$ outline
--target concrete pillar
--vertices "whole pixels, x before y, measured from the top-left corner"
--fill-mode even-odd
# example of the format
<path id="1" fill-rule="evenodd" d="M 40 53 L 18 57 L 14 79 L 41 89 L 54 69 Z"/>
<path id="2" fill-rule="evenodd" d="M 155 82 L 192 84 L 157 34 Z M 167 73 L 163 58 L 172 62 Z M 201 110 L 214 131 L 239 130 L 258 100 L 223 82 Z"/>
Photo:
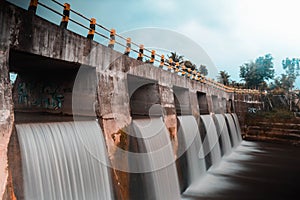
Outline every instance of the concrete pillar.
<path id="1" fill-rule="evenodd" d="M 131 122 L 131 118 L 129 110 L 129 101 L 127 89 L 126 87 L 127 85 L 124 73 L 120 72 L 112 75 L 112 71 L 109 71 L 99 74 L 98 97 L 98 107 L 99 105 L 98 115 L 104 134 L 108 151 L 109 160 L 112 166 L 112 173 L 115 190 L 118 199 L 129 199 L 129 177 L 128 173 L 122 171 L 115 167 L 120 164 L 125 165 L 124 168 L 128 165 L 128 161 L 126 153 L 124 153 L 128 151 L 128 146 L 129 142 L 127 137 L 123 134 L 126 134 L 122 129 L 129 125 Z M 122 148 L 124 152 L 118 151 L 118 148 Z"/>
<path id="2" fill-rule="evenodd" d="M 168 130 L 169 130 L 171 140 L 175 157 L 176 159 L 177 155 L 178 146 L 177 131 L 177 120 L 175 104 L 174 99 L 173 90 L 172 88 L 167 86 L 159 85 L 159 91 L 161 103 L 161 105 L 165 112 L 164 117 L 164 121 Z"/>
<path id="3" fill-rule="evenodd" d="M 8 186 L 13 184 L 9 184 L 8 159 L 8 146 L 10 138 L 12 133 L 12 129 L 14 122 L 13 106 L 12 95 L 12 87 L 10 82 L 9 73 L 9 50 L 11 41 L 10 36 L 14 29 L 10 28 L 13 26 L 7 19 L 15 17 L 12 14 L 8 15 L 7 12 L 4 14 L 2 14 L 4 10 L 8 10 L 3 1 L 1 1 L 0 4 L 1 12 L 2 16 L 0 17 L 1 21 L 0 36 L 0 199 L 6 199 L 10 198 L 13 194 L 13 190 L 10 190 Z"/>
<path id="4" fill-rule="evenodd" d="M 212 112 L 216 114 L 219 114 L 220 112 L 220 98 L 219 100 L 218 96 L 214 95 L 211 96 L 212 102 Z"/>
<path id="5" fill-rule="evenodd" d="M 227 112 L 227 102 L 226 98 L 221 98 L 221 114 L 223 114 Z"/>
<path id="6" fill-rule="evenodd" d="M 5 192 L 8 182 L 8 155 L 7 157 L 8 150 L 8 146 L 11 134 L 14 121 L 14 117 L 12 107 L 13 109 L 12 102 L 12 95 L 11 93 L 12 87 L 10 83 L 9 72 L 9 47 L 8 43 L 9 39 L 9 35 L 2 32 L 1 31 L 0 38 L 0 96 L 0 200 L 3 196 L 3 200 L 4 199 L 10 195 Z"/>
<path id="7" fill-rule="evenodd" d="M 210 95 L 208 95 L 206 96 L 207 100 L 209 113 L 212 113 L 213 111 L 213 103 L 212 96 Z"/>
<path id="8" fill-rule="evenodd" d="M 191 110 L 192 114 L 196 119 L 197 120 L 199 119 L 200 115 L 199 106 L 198 102 L 197 93 L 195 92 L 191 92 L 190 90 L 190 98 Z"/>

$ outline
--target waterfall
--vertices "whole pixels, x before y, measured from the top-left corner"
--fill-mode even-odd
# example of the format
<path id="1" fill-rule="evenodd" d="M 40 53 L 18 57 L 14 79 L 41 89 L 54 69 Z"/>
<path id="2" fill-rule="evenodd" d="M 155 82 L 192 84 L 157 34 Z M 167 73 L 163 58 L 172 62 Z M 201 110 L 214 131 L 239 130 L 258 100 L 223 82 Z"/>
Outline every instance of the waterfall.
<path id="1" fill-rule="evenodd" d="M 201 115 L 201 118 L 204 124 L 206 131 L 206 136 L 203 142 L 203 144 L 207 142 L 208 142 L 209 149 L 207 150 L 204 149 L 206 153 L 210 152 L 211 158 L 212 166 L 215 166 L 220 162 L 221 158 L 221 151 L 220 149 L 218 136 L 215 124 L 211 115 Z"/>
<path id="2" fill-rule="evenodd" d="M 169 199 L 180 199 L 180 192 L 177 171 L 176 172 L 175 160 L 170 139 L 169 133 L 166 127 L 161 118 L 151 118 L 149 119 L 137 119 L 133 120 L 133 126 L 136 132 L 139 132 L 143 140 L 146 149 L 146 153 L 140 156 L 146 156 L 149 164 L 144 172 L 149 172 L 152 178 L 148 181 L 153 181 L 155 199 L 162 199 L 160 200 Z"/>
<path id="3" fill-rule="evenodd" d="M 199 156 L 199 152 L 203 152 L 203 148 L 201 140 L 197 122 L 193 116 L 179 116 L 178 119 L 180 122 L 180 126 L 178 132 L 179 137 L 178 139 L 180 143 L 184 144 L 179 146 L 179 148 L 178 153 L 179 151 L 178 157 L 180 157 L 185 151 L 187 156 L 188 173 L 188 177 L 189 183 L 191 183 L 197 180 L 201 176 L 205 174 L 206 170 L 205 160 L 204 157 L 200 158 Z"/>
<path id="4" fill-rule="evenodd" d="M 235 124 L 233 120 L 233 118 L 231 114 L 225 114 L 226 119 L 228 124 L 227 124 L 229 128 L 229 130 L 231 141 L 233 147 L 237 147 L 238 146 L 240 142 L 238 138 L 237 130 L 235 126 Z"/>
<path id="5" fill-rule="evenodd" d="M 227 155 L 231 153 L 231 148 L 232 148 L 229 135 L 227 126 L 224 115 L 222 114 L 216 114 L 215 116 L 216 122 L 216 126 L 220 136 L 222 149 L 223 153 L 223 155 Z"/>
<path id="6" fill-rule="evenodd" d="M 241 143 L 242 139 L 241 134 L 241 130 L 237 115 L 235 114 L 237 113 L 232 113 L 232 116 L 234 120 L 237 132 L 238 139 Z"/>
<path id="7" fill-rule="evenodd" d="M 22 159 L 24 186 L 24 193 L 25 199 L 68 199 L 72 200 L 77 199 L 113 199 L 109 174 L 107 166 L 107 158 L 105 144 L 100 127 L 96 121 L 82 121 L 79 122 L 43 123 L 20 124 L 16 125 L 17 132 L 19 140 Z"/>

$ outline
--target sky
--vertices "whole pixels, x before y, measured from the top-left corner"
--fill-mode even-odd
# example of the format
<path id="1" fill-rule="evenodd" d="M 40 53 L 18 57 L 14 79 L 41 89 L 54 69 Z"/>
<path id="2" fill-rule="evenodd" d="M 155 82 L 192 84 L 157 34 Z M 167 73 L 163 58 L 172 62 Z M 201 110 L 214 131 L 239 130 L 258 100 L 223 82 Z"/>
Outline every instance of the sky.
<path id="1" fill-rule="evenodd" d="M 170 51 L 175 51 L 189 59 L 197 65 L 204 64 L 208 65 L 208 70 L 215 73 L 211 74 L 212 78 L 217 71 L 224 70 L 228 72 L 233 80 L 239 81 L 239 67 L 245 63 L 270 53 L 274 58 L 274 66 L 277 77 L 283 72 L 281 62 L 285 57 L 294 58 L 300 58 L 300 32 L 299 19 L 300 1 L 296 0 L 195 0 L 107 0 L 92 0 L 88 1 L 70 0 L 57 0 L 62 3 L 66 2 L 70 3 L 71 8 L 83 14 L 88 17 L 95 17 L 99 23 L 110 29 L 114 27 L 119 34 L 132 37 L 133 41 L 140 42 L 144 41 L 149 46 Z M 48 11 L 43 8 L 39 7 L 37 14 L 59 25 L 60 17 Z M 27 9 L 30 0 L 7 0 L 13 3 Z M 86 36 L 86 30 L 70 23 L 68 28 Z M 40 0 L 40 2 L 45 3 L 59 11 L 62 9 L 50 0 Z M 159 30 L 163 33 L 173 32 L 171 38 L 167 38 L 165 33 L 160 37 L 157 33 Z M 76 16 L 71 14 L 71 17 L 86 24 L 86 21 L 82 20 Z M 191 45 L 190 52 L 182 46 L 187 43 Z M 167 42 L 174 40 L 174 46 L 168 46 Z M 103 42 L 103 39 L 98 36 L 94 39 Z M 300 81 L 298 80 L 296 84 L 296 88 L 300 88 Z M 149 34 L 153 29 L 157 31 L 152 35 Z M 163 47 L 165 43 L 167 47 Z"/>

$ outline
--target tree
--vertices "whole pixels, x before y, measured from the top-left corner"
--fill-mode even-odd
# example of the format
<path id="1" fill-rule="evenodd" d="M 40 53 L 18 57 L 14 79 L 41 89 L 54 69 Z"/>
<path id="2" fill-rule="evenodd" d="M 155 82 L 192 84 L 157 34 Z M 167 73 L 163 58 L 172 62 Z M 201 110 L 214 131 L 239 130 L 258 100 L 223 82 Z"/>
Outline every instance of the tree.
<path id="1" fill-rule="evenodd" d="M 284 88 L 282 86 L 282 81 L 285 80 L 285 77 L 283 77 L 283 73 L 281 77 L 276 77 L 274 80 L 274 82 L 270 83 L 269 88 L 272 92 L 273 94 L 277 94 L 284 95 L 286 93 Z"/>
<path id="2" fill-rule="evenodd" d="M 168 55 L 168 58 L 173 58 L 171 59 L 175 62 L 179 62 L 181 65 L 183 62 L 183 60 L 184 56 L 180 55 L 175 52 L 171 52 L 171 55 Z"/>
<path id="3" fill-rule="evenodd" d="M 296 97 L 297 101 L 295 105 L 297 107 L 299 105 L 300 101 L 300 92 L 299 90 L 297 94 L 296 92 Z"/>
<path id="4" fill-rule="evenodd" d="M 205 65 L 200 65 L 200 69 L 199 70 L 202 75 L 207 76 L 208 75 L 208 71 Z"/>
<path id="5" fill-rule="evenodd" d="M 263 57 L 260 57 L 255 60 L 255 62 L 251 61 L 241 66 L 240 67 L 240 77 L 245 81 L 246 87 L 251 88 L 261 88 L 265 86 L 265 81 L 269 80 L 274 78 L 274 71 L 273 66 L 274 66 L 273 62 L 273 58 L 271 54 L 267 54 Z"/>
<path id="6" fill-rule="evenodd" d="M 291 89 L 295 86 L 294 85 L 296 79 L 299 75 L 300 68 L 299 65 L 300 60 L 297 58 L 291 58 L 293 59 L 286 58 L 286 59 L 282 61 L 282 65 L 284 70 L 285 70 L 286 74 L 286 79 L 288 79 L 290 88 L 287 89 Z"/>
<path id="7" fill-rule="evenodd" d="M 183 62 L 186 67 L 192 69 L 190 70 L 194 70 L 198 67 L 190 61 L 188 60 L 187 60 Z"/>
<path id="8" fill-rule="evenodd" d="M 188 61 L 184 61 L 184 65 L 188 68 L 192 68 L 193 65 L 191 61 L 187 60 Z"/>
<path id="9" fill-rule="evenodd" d="M 280 81 L 277 81 L 278 86 L 284 90 L 286 92 L 288 92 L 290 88 L 294 87 L 293 86 L 294 80 L 294 78 L 285 74 L 281 74 L 281 76 L 279 80 Z"/>
<path id="10" fill-rule="evenodd" d="M 290 110 L 292 110 L 293 98 L 293 93 L 290 93 L 292 90 L 297 77 L 299 76 L 300 67 L 299 66 L 299 59 L 297 58 L 291 58 L 293 59 L 286 58 L 286 59 L 282 61 L 283 70 L 284 69 L 286 74 L 282 74 L 281 77 L 280 81 L 277 81 L 283 89 L 289 100 Z"/>
<path id="11" fill-rule="evenodd" d="M 218 78 L 217 76 L 219 82 L 225 85 L 229 85 L 230 83 L 230 79 L 229 81 L 230 76 L 225 70 L 224 71 L 220 71 L 219 74 Z"/>

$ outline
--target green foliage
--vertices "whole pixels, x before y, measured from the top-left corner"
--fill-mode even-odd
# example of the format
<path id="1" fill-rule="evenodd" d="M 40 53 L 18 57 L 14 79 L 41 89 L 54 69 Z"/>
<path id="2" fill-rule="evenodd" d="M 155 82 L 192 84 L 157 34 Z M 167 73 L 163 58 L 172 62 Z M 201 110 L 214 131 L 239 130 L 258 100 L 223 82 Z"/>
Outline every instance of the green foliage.
<path id="1" fill-rule="evenodd" d="M 175 62 L 179 62 L 179 64 L 184 64 L 186 67 L 191 69 L 192 70 L 193 70 L 197 69 L 200 73 L 205 76 L 208 75 L 208 71 L 205 65 L 200 65 L 200 67 L 198 70 L 197 67 L 197 66 L 189 60 L 184 60 L 184 56 L 182 56 L 178 54 L 175 52 L 171 52 L 169 56 L 168 54 L 168 58 L 173 58 L 171 59 Z"/>
<path id="2" fill-rule="evenodd" d="M 200 65 L 200 69 L 199 70 L 202 75 L 207 76 L 208 74 L 208 70 L 206 66 L 204 65 Z"/>
<path id="3" fill-rule="evenodd" d="M 282 85 L 287 87 L 287 89 L 292 88 L 293 88 L 295 81 L 297 77 L 298 76 L 299 76 L 300 67 L 299 64 L 300 60 L 297 58 L 291 58 L 293 59 L 286 58 L 286 59 L 282 61 L 282 65 L 284 70 L 285 70 L 286 74 L 284 75 L 283 73 L 282 76 L 281 81 Z"/>
<path id="4" fill-rule="evenodd" d="M 245 88 L 245 84 L 240 82 L 237 82 L 233 80 L 232 82 L 231 80 L 230 86 L 237 88 Z"/>
<path id="5" fill-rule="evenodd" d="M 254 125 L 257 123 L 265 121 L 272 122 L 282 122 L 282 123 L 286 122 L 290 122 L 294 120 L 295 120 L 294 113 L 288 110 L 284 109 L 274 109 L 271 111 L 262 111 L 255 113 L 248 113 L 246 117 L 249 125 Z"/>
<path id="6" fill-rule="evenodd" d="M 193 65 L 191 61 L 187 60 L 188 61 L 184 61 L 184 65 L 188 68 L 192 68 Z"/>
<path id="7" fill-rule="evenodd" d="M 281 74 L 281 76 L 276 78 L 272 84 L 270 86 L 270 90 L 271 88 L 273 94 L 279 94 L 286 95 L 289 100 L 290 110 L 293 110 L 293 104 L 294 96 L 291 92 L 297 77 L 299 74 L 300 68 L 299 64 L 300 60 L 296 58 L 291 58 L 293 59 L 286 58 L 286 59 L 282 61 L 282 65 L 284 70 L 285 70 L 285 74 Z M 300 102 L 298 101 L 296 105 Z"/>
<path id="8" fill-rule="evenodd" d="M 255 60 L 255 62 L 252 61 L 241 66 L 240 67 L 240 76 L 245 82 L 246 87 L 251 88 L 259 88 L 263 89 L 266 85 L 265 80 L 273 79 L 274 77 L 274 69 L 273 58 L 271 54 L 268 54 L 263 57 L 260 57 Z"/>
<path id="9" fill-rule="evenodd" d="M 273 92 L 279 94 L 283 94 L 288 93 L 290 88 L 293 87 L 293 84 L 295 80 L 294 78 L 285 74 L 281 74 L 281 77 L 277 77 L 271 85 L 272 85 L 271 90 L 272 88 Z"/>
<path id="10" fill-rule="evenodd" d="M 224 69 L 224 71 L 220 71 L 219 74 L 218 78 L 217 76 L 219 82 L 225 85 L 229 85 L 230 83 L 230 78 L 229 80 L 230 76 Z"/>
<path id="11" fill-rule="evenodd" d="M 181 65 L 183 63 L 184 57 L 185 56 L 180 55 L 175 52 L 171 52 L 171 55 L 168 55 L 168 58 L 173 58 L 171 59 L 175 62 L 179 62 Z"/>
<path id="12" fill-rule="evenodd" d="M 191 68 L 193 70 L 197 68 L 197 66 L 190 61 L 188 60 L 186 61 L 184 61 L 184 65 L 188 68 Z"/>

